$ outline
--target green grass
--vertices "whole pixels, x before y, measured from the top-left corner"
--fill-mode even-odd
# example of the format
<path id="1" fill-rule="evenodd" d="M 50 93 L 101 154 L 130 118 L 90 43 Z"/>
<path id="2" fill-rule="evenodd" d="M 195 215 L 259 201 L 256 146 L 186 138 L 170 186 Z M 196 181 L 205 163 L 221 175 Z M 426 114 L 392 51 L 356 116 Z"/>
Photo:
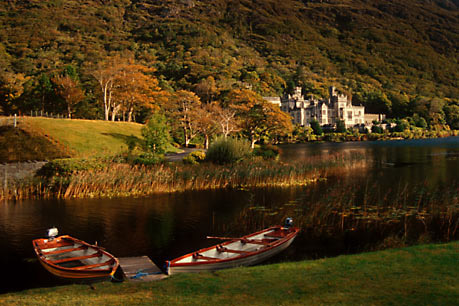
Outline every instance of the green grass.
<path id="1" fill-rule="evenodd" d="M 459 241 L 446 244 L 436 244 L 419 246 L 317 260 L 285 263 L 219 271 L 215 273 L 187 274 L 179 274 L 162 281 L 147 283 L 98 283 L 90 287 L 86 285 L 74 285 L 51 288 L 34 289 L 15 293 L 0 295 L 0 304 L 11 305 L 125 305 L 142 304 L 167 305 L 171 304 L 210 305 L 317 305 L 325 304 L 360 305 L 455 305 L 459 298 L 459 283 L 456 278 L 459 273 Z"/>
<path id="2" fill-rule="evenodd" d="M 30 129 L 47 135 L 59 143 L 69 148 L 75 157 L 101 156 L 104 155 L 113 155 L 127 150 L 126 139 L 131 135 L 141 139 L 141 129 L 143 125 L 136 123 L 103 121 L 97 120 L 74 120 L 64 119 L 34 118 L 28 117 L 20 120 L 25 123 L 26 129 Z"/>

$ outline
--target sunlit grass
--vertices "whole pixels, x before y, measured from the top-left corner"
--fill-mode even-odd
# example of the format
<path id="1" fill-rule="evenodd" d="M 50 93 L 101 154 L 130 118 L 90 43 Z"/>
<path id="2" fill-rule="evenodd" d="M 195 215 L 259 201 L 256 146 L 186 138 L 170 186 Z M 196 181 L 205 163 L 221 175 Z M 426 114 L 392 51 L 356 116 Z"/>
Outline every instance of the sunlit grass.
<path id="1" fill-rule="evenodd" d="M 179 274 L 162 281 L 146 283 L 100 283 L 91 285 L 76 285 L 28 290 L 22 292 L 0 295 L 0 304 L 11 305 L 135 305 L 141 304 L 158 305 L 214 305 L 319 305 L 323 304 L 360 305 L 453 305 L 457 303 L 459 288 L 457 277 L 459 270 L 457 263 L 459 251 L 459 242 L 452 242 L 447 244 L 427 245 L 331 258 L 312 261 L 303 261 L 224 270 L 213 273 L 187 274 Z"/>
<path id="2" fill-rule="evenodd" d="M 126 139 L 132 135 L 141 139 L 141 129 L 143 125 L 137 123 L 119 122 L 115 122 L 96 120 L 54 119 L 38 117 L 27 117 L 20 119 L 20 123 L 28 129 L 48 136 L 69 149 L 75 157 L 101 156 L 110 155 L 114 155 L 127 150 Z"/>

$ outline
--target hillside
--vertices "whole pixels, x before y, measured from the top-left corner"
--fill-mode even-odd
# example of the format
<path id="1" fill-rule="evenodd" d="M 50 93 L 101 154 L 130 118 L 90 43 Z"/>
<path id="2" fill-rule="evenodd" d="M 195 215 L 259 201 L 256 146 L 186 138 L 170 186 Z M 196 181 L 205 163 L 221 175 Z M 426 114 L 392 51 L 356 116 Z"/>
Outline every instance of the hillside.
<path id="1" fill-rule="evenodd" d="M 103 156 L 112 156 L 127 150 L 126 139 L 130 136 L 141 137 L 141 124 L 121 122 L 110 122 L 91 120 L 78 120 L 35 118 L 26 117 L 19 119 L 18 128 L 4 126 L 0 126 L 0 162 L 8 162 L 30 160 L 48 160 L 60 157 L 80 157 Z"/>
<path id="2" fill-rule="evenodd" d="M 369 2 L 361 0 L 313 0 L 309 1 L 285 0 L 193 0 L 143 1 L 139 0 L 85 1 L 63 1 L 11 0 L 0 7 L 0 73 L 4 83 L 18 73 L 27 80 L 22 91 L 15 92 L 22 97 L 17 103 L 22 111 L 35 110 L 45 107 L 44 96 L 31 89 L 39 76 L 60 71 L 67 65 L 75 66 L 86 91 L 86 99 L 81 103 L 77 116 L 88 118 L 100 118 L 100 100 L 94 89 L 97 85 L 90 72 L 93 66 L 108 55 L 115 53 L 135 57 L 137 61 L 156 68 L 156 75 L 162 88 L 194 90 L 202 99 L 222 99 L 231 88 L 248 86 L 263 95 L 279 95 L 298 84 L 302 86 L 306 94 L 325 96 L 327 86 L 332 85 L 354 95 L 355 102 L 368 103 L 371 111 L 380 111 L 367 101 L 375 94 L 387 97 L 389 101 L 383 111 L 395 117 L 411 115 L 417 106 L 407 102 L 418 96 L 443 98 L 447 104 L 456 104 L 459 96 L 459 74 L 458 53 L 459 31 L 459 8 L 457 0 L 378 0 Z M 48 111 L 59 112 L 59 107 L 49 102 Z"/>

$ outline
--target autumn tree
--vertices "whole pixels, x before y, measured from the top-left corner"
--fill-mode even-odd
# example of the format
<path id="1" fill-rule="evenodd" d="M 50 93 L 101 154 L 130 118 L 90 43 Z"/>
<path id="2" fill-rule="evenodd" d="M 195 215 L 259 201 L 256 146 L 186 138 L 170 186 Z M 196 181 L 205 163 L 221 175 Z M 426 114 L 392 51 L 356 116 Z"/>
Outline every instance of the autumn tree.
<path id="1" fill-rule="evenodd" d="M 249 139 L 251 143 L 251 147 L 254 148 L 255 143 L 264 137 L 270 137 L 271 139 L 279 135 L 283 135 L 287 134 L 293 130 L 293 127 L 290 116 L 284 112 L 282 112 L 278 106 L 264 100 L 261 96 L 250 90 L 234 90 L 228 95 L 229 107 L 237 111 L 237 115 L 240 119 L 239 124 L 242 131 Z"/>
<path id="2" fill-rule="evenodd" d="M 239 131 L 239 128 L 237 114 L 238 111 L 234 108 L 224 107 L 218 104 L 213 104 L 212 109 L 215 116 L 214 118 L 216 121 L 221 133 L 226 139 L 231 133 Z"/>
<path id="3" fill-rule="evenodd" d="M 118 56 L 111 57 L 106 57 L 105 61 L 99 62 L 93 70 L 91 74 L 97 81 L 100 87 L 101 92 L 103 101 L 104 109 L 104 116 L 105 120 L 109 121 L 110 112 L 112 108 L 112 99 L 113 89 L 115 85 L 115 79 L 120 69 L 122 62 L 121 58 Z"/>
<path id="4" fill-rule="evenodd" d="M 19 108 L 16 104 L 17 100 L 22 94 L 24 90 L 24 84 L 29 78 L 21 74 L 16 74 L 4 71 L 0 73 L 0 112 L 2 111 L 7 114 L 17 110 Z"/>
<path id="5" fill-rule="evenodd" d="M 84 99 L 84 92 L 79 86 L 78 82 L 68 75 L 59 76 L 52 78 L 52 82 L 55 84 L 55 88 L 56 94 L 62 98 L 66 102 L 68 118 L 71 118 L 74 110 L 75 105 Z"/>
<path id="6" fill-rule="evenodd" d="M 216 104 L 204 104 L 196 108 L 193 115 L 193 119 L 192 123 L 196 128 L 204 137 L 204 146 L 207 150 L 209 146 L 209 141 L 210 137 L 216 133 L 218 129 L 218 118 L 214 115 L 216 114 L 215 109 Z"/>
<path id="7" fill-rule="evenodd" d="M 153 110 L 158 108 L 156 101 L 165 95 L 158 86 L 158 80 L 150 74 L 155 70 L 139 64 L 130 63 L 120 66 L 118 72 L 113 81 L 114 83 L 112 102 L 112 111 L 111 118 L 113 122 L 120 111 L 127 113 L 127 121 L 131 122 L 133 117 L 133 113 L 141 108 Z"/>
<path id="8" fill-rule="evenodd" d="M 201 99 L 204 103 L 209 103 L 218 95 L 218 91 L 215 80 L 212 76 L 208 76 L 206 79 L 202 79 L 195 87 L 195 90 L 197 94 Z"/>

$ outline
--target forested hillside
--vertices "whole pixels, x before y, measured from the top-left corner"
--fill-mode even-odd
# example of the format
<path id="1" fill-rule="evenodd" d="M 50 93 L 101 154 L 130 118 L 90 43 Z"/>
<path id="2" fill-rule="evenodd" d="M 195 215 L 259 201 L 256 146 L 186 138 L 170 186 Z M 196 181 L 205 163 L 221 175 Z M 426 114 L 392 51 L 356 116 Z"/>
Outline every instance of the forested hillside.
<path id="1" fill-rule="evenodd" d="M 431 123 L 445 124 L 459 128 L 459 74 L 458 53 L 459 31 L 459 3 L 454 0 L 341 0 L 298 1 L 294 0 L 169 0 L 165 1 L 109 0 L 63 1 L 11 0 L 1 3 L 0 10 L 0 109 L 3 113 L 39 111 L 58 112 L 84 118 L 103 118 L 103 91 L 95 74 L 100 64 L 114 58 L 130 60 L 130 65 L 141 65 L 145 72 L 154 79 L 156 98 L 180 90 L 193 91 L 202 102 L 223 101 L 233 89 L 249 88 L 261 95 L 280 95 L 298 85 L 302 86 L 305 94 L 325 96 L 327 87 L 333 85 L 353 96 L 355 103 L 364 103 L 371 112 L 384 112 L 393 117 L 404 117 L 418 114 Z M 154 109 L 143 106 L 132 110 L 138 121 L 145 118 L 146 109 Z M 73 82 L 74 100 L 65 99 L 69 82 Z"/>

